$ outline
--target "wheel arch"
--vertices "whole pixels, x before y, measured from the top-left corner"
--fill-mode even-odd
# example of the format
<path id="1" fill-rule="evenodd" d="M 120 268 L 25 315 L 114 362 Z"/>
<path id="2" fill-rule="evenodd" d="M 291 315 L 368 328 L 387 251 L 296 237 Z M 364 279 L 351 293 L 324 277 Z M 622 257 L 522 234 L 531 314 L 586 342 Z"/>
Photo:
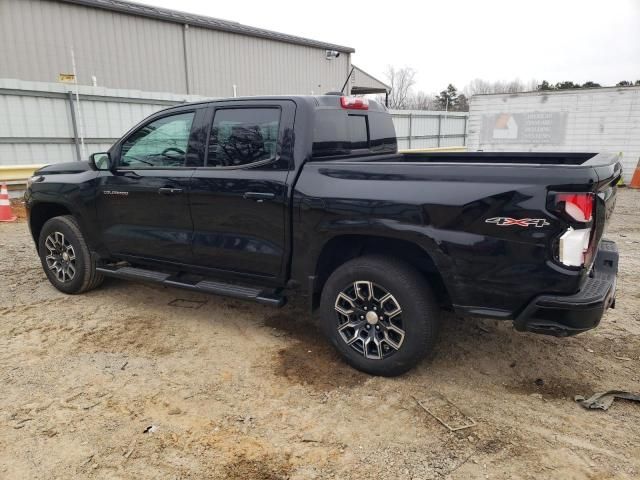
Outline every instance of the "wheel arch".
<path id="1" fill-rule="evenodd" d="M 73 215 L 70 209 L 63 204 L 51 202 L 40 202 L 33 205 L 30 210 L 29 219 L 29 225 L 32 236 L 36 245 L 36 249 L 39 250 L 39 239 L 42 228 L 49 219 L 59 216 L 66 215 Z"/>
<path id="2" fill-rule="evenodd" d="M 402 260 L 416 269 L 424 276 L 431 286 L 441 306 L 446 307 L 451 305 L 450 295 L 440 270 L 430 254 L 422 246 L 410 241 L 391 237 L 347 234 L 331 238 L 323 247 L 317 258 L 314 273 L 313 282 L 310 288 L 311 309 L 314 310 L 318 308 L 322 290 L 331 273 L 348 261 L 364 255 L 378 254 Z"/>

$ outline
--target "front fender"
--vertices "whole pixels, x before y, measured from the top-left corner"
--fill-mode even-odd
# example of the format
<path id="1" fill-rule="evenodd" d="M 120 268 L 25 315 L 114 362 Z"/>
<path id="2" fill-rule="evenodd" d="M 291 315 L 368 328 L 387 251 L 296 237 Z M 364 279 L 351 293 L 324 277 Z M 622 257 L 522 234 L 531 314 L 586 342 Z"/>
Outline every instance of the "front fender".
<path id="1" fill-rule="evenodd" d="M 40 171 L 25 194 L 25 204 L 29 226 L 36 245 L 39 229 L 45 221 L 54 216 L 63 209 L 75 217 L 91 250 L 99 248 L 99 228 L 96 211 L 96 192 L 98 172 L 87 170 L 79 173 L 62 173 L 48 174 L 44 171 Z"/>

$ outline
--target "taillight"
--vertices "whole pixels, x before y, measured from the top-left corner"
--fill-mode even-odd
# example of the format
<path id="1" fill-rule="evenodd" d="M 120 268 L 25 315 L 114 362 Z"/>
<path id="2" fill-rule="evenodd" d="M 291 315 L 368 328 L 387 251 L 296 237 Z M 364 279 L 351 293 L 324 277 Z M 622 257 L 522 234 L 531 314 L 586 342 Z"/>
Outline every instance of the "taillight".
<path id="1" fill-rule="evenodd" d="M 580 267 L 590 262 L 592 258 L 590 244 L 592 237 L 592 224 L 595 196 L 593 193 L 555 193 L 554 206 L 557 212 L 571 222 L 579 223 L 581 225 L 576 225 L 570 226 L 566 232 L 559 238 L 558 259 L 563 265 Z"/>
<path id="2" fill-rule="evenodd" d="M 561 263 L 568 266 L 583 266 L 586 261 L 586 256 L 589 250 L 589 246 L 591 229 L 579 229 L 575 230 L 571 227 L 560 237 L 559 244 L 559 253 L 558 258 Z"/>
<path id="3" fill-rule="evenodd" d="M 340 100 L 342 108 L 348 109 L 361 110 L 368 110 L 369 102 L 368 104 L 368 99 L 359 97 L 348 97 L 342 96 Z"/>
<path id="4" fill-rule="evenodd" d="M 594 199 L 595 198 L 593 193 L 560 193 L 556 195 L 556 204 L 564 209 L 564 212 L 578 222 L 590 222 L 592 218 Z"/>

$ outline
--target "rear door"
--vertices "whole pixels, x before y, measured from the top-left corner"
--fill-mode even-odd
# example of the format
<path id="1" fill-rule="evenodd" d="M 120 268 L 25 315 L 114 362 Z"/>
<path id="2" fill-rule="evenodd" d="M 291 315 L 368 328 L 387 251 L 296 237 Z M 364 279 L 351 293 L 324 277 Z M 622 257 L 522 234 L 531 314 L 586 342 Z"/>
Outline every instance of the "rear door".
<path id="1" fill-rule="evenodd" d="M 288 197 L 287 180 L 292 164 L 294 103 L 290 101 L 236 101 L 217 104 L 212 110 L 212 123 L 206 151 L 206 164 L 195 171 L 192 180 L 190 199 L 194 224 L 193 257 L 197 265 L 228 273 L 276 279 L 282 274 L 284 254 L 286 247 L 286 230 Z"/>
<path id="2" fill-rule="evenodd" d="M 112 151 L 118 165 L 116 175 L 106 171 L 101 175 L 97 203 L 97 212 L 100 222 L 102 239 L 112 255 L 184 263 L 190 263 L 193 228 L 188 199 L 190 183 L 195 167 L 203 163 L 203 143 L 200 124 L 206 115 L 206 108 L 190 108 L 155 116 L 124 138 Z"/>

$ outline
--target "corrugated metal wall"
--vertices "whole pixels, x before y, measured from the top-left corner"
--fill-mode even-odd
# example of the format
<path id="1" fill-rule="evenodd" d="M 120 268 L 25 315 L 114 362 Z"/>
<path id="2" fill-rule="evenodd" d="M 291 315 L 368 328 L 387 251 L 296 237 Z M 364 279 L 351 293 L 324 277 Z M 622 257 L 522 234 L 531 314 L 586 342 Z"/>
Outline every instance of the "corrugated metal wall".
<path id="1" fill-rule="evenodd" d="M 96 76 L 99 85 L 114 88 L 136 88 L 151 91 L 186 93 L 182 30 L 181 25 L 75 5 L 45 0 L 0 0 L 0 56 L 3 60 L 0 66 L 0 78 L 10 78 L 51 82 L 57 81 L 59 73 L 72 73 L 70 50 L 72 44 L 75 52 L 79 83 L 90 85 L 92 76 Z"/>
<path id="2" fill-rule="evenodd" d="M 250 95 L 293 94 L 319 94 L 341 89 L 347 77 L 349 66 L 349 54 L 342 54 L 337 59 L 326 60 L 325 51 L 320 49 L 195 27 L 190 27 L 187 34 L 189 74 L 192 91 L 209 95 L 223 97 L 233 96 L 233 85 L 237 86 L 237 96 Z"/>
<path id="3" fill-rule="evenodd" d="M 100 86 L 163 92 L 186 93 L 213 96 L 232 96 L 235 83 L 239 95 L 324 93 L 330 90 L 340 89 L 349 72 L 350 55 L 344 52 L 335 60 L 326 60 L 324 49 L 304 46 L 191 26 L 187 29 L 181 24 L 49 0 L 0 0 L 0 78 L 56 82 L 59 74 L 72 72 L 70 49 L 72 44 L 75 52 L 79 83 L 90 85 L 94 75 Z"/>
<path id="4" fill-rule="evenodd" d="M 558 151 L 622 153 L 622 160 L 624 167 L 624 178 L 629 181 L 640 158 L 640 87 L 626 87 L 550 92 L 535 92 L 519 94 L 493 95 L 479 95 L 471 98 L 468 146 L 470 150 L 481 149 L 487 151 Z"/>
<path id="5" fill-rule="evenodd" d="M 68 93 L 74 86 L 0 79 L 0 161 L 0 165 L 22 165 L 66 162 L 76 160 L 76 151 L 70 101 Z M 107 150 L 115 140 L 124 134 L 127 130 L 152 113 L 173 104 L 200 100 L 204 97 L 121 90 L 80 86 L 80 111 L 83 123 L 77 115 L 79 131 L 84 133 L 87 154 Z M 72 96 L 73 105 L 77 112 L 74 94 Z"/>
<path id="6" fill-rule="evenodd" d="M 75 94 L 69 99 L 69 91 L 75 92 L 73 85 L 0 79 L 0 138 L 0 165 L 22 165 L 67 162 L 77 159 L 71 111 L 71 103 L 76 109 Z M 168 106 L 185 102 L 202 100 L 206 97 L 144 92 L 133 90 L 109 89 L 101 87 L 79 86 L 82 123 L 77 115 L 79 133 L 84 131 L 86 154 L 107 150 L 113 142 L 133 126 L 152 113 Z M 415 111 L 391 111 L 399 140 L 398 145 L 400 149 L 457 146 L 465 145 L 466 113 L 454 113 Z"/>
<path id="7" fill-rule="evenodd" d="M 398 149 L 419 149 L 439 147 L 466 146 L 466 126 L 468 114 L 464 112 L 454 112 L 407 110 L 391 110 L 393 121 L 398 139 Z"/>

